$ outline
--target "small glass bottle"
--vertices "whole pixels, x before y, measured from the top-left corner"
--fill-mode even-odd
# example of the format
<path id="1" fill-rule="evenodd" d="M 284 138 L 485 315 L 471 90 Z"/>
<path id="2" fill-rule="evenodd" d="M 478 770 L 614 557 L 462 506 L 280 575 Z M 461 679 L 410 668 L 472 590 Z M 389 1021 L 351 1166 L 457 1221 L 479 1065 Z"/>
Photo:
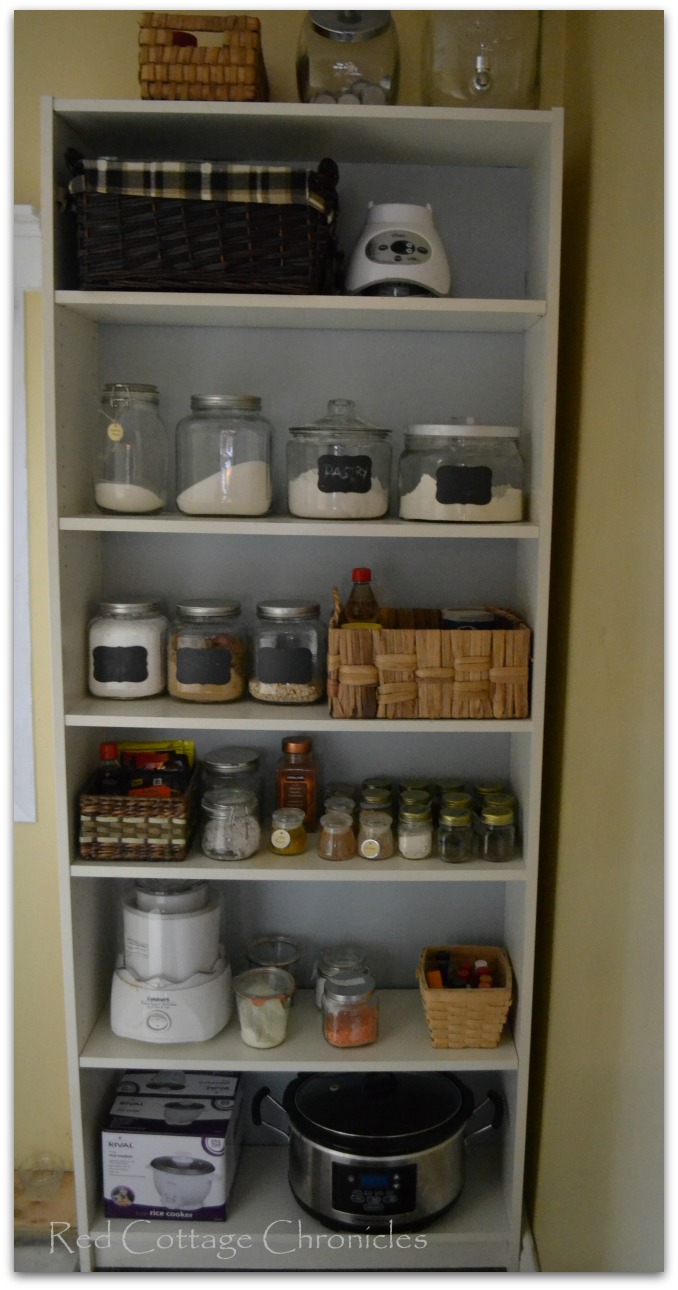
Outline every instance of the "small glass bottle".
<path id="1" fill-rule="evenodd" d="M 357 567 L 352 570 L 352 587 L 346 602 L 345 615 L 347 622 L 376 622 L 379 610 L 379 606 L 371 586 L 371 570 L 366 567 Z"/>
<path id="2" fill-rule="evenodd" d="M 223 746 L 206 753 L 202 761 L 202 782 L 203 792 L 214 788 L 241 788 L 254 793 L 257 800 L 257 817 L 261 820 L 263 795 L 263 779 L 258 769 L 261 755 L 257 750 L 245 747 L 237 747 Z"/>
<path id="3" fill-rule="evenodd" d="M 125 777 L 120 764 L 118 743 L 113 742 L 101 742 L 100 747 L 100 763 L 97 771 L 96 790 L 98 794 L 124 795 L 126 791 L 124 785 Z"/>
<path id="4" fill-rule="evenodd" d="M 335 1047 L 361 1047 L 373 1043 L 378 1037 L 378 1000 L 376 995 L 374 979 L 368 974 L 355 973 L 349 970 L 327 979 L 322 996 L 323 1033 L 326 1040 Z"/>
<path id="5" fill-rule="evenodd" d="M 513 859 L 515 852 L 515 827 L 513 810 L 502 806 L 486 805 L 480 814 L 479 827 L 479 849 L 481 858 L 493 862 L 505 862 Z"/>
<path id="6" fill-rule="evenodd" d="M 275 809 L 272 814 L 272 827 L 270 841 L 270 849 L 274 854 L 289 856 L 303 853 L 307 847 L 307 836 L 304 824 L 304 814 L 302 810 L 294 807 Z"/>
<path id="7" fill-rule="evenodd" d="M 389 813 L 382 811 L 361 811 L 359 819 L 359 830 L 357 843 L 359 856 L 371 860 L 384 860 L 393 856 L 395 848 L 392 826 L 392 817 Z"/>
<path id="8" fill-rule="evenodd" d="M 322 948 L 313 970 L 312 979 L 315 985 L 315 1004 L 320 1009 L 322 1005 L 322 998 L 327 980 L 334 977 L 343 972 L 350 972 L 354 975 L 364 975 L 368 973 L 364 950 L 360 947 L 349 943 Z"/>
<path id="9" fill-rule="evenodd" d="M 472 859 L 474 854 L 474 835 L 471 810 L 467 809 L 457 809 L 450 807 L 442 807 L 437 832 L 437 848 L 440 859 L 449 863 L 464 863 Z"/>
<path id="10" fill-rule="evenodd" d="M 398 823 L 398 847 L 400 855 L 404 858 L 416 861 L 426 859 L 431 855 L 433 840 L 433 830 L 431 814 L 430 810 L 414 808 L 400 811 Z"/>
<path id="11" fill-rule="evenodd" d="M 320 607 L 318 603 L 306 600 L 289 600 L 262 601 L 257 604 L 257 623 L 254 634 L 252 669 L 249 684 L 249 693 L 257 700 L 270 703 L 297 704 L 315 703 L 323 696 L 326 655 L 326 637 L 324 627 L 319 621 Z"/>
<path id="12" fill-rule="evenodd" d="M 176 620 L 171 625 L 168 649 L 168 691 L 174 698 L 201 703 L 232 702 L 242 697 L 246 691 L 247 655 L 247 638 L 245 629 L 240 620 L 240 603 L 235 600 L 185 600 L 176 606 Z"/>
<path id="13" fill-rule="evenodd" d="M 103 511 L 134 514 L 152 513 L 161 510 L 166 503 L 168 450 L 165 427 L 158 413 L 159 393 L 155 385 L 119 383 L 105 385 L 102 392 L 99 422 L 96 435 L 93 466 L 94 497 L 97 506 Z"/>
<path id="14" fill-rule="evenodd" d="M 308 831 L 314 831 L 317 827 L 317 769 L 313 752 L 311 739 L 303 736 L 288 736 L 282 740 L 282 756 L 277 763 L 276 772 L 276 783 L 277 803 L 279 807 L 292 807 L 302 809 L 304 825 Z"/>
<path id="15" fill-rule="evenodd" d="M 200 841 L 202 851 L 208 858 L 221 861 L 248 859 L 258 850 L 260 842 L 260 826 L 257 817 L 257 802 L 254 794 L 243 789 L 218 789 L 206 791 L 201 801 L 202 820 Z"/>
<path id="16" fill-rule="evenodd" d="M 166 685 L 166 656 L 167 618 L 161 613 L 159 600 L 129 600 L 122 601 L 106 601 L 99 604 L 97 614 L 89 624 L 88 688 L 96 696 L 123 699 L 145 698 L 162 693 Z"/>
<path id="17" fill-rule="evenodd" d="M 343 811 L 330 811 L 322 815 L 320 822 L 321 830 L 318 842 L 318 854 L 323 860 L 339 861 L 352 858 L 356 853 L 356 842 L 351 815 Z"/>
<path id="18" fill-rule="evenodd" d="M 249 395 L 196 394 L 191 397 L 191 414 L 180 421 L 176 430 L 177 472 L 177 506 L 181 512 L 193 515 L 259 516 L 268 512 L 272 499 L 271 466 L 271 425 L 261 414 L 261 398 Z"/>

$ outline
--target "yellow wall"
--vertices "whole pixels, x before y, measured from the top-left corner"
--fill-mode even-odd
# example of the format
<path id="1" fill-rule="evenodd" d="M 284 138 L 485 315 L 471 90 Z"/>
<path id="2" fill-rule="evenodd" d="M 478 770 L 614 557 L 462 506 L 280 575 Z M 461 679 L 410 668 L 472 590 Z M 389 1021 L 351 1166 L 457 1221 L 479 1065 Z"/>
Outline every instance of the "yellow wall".
<path id="1" fill-rule="evenodd" d="M 538 1013 L 528 1178 L 537 1245 L 546 1272 L 651 1272 L 660 1265 L 661 1130 L 655 1110 L 661 1101 L 661 805 L 661 480 L 662 458 L 661 217 L 662 11 L 566 11 L 546 13 L 543 106 L 565 102 L 567 155 L 552 644 L 549 679 L 551 722 L 547 747 Z M 34 694 L 39 822 L 15 828 L 16 974 L 16 1159 L 42 1146 L 70 1154 L 55 852 L 50 679 L 47 643 L 44 475 L 38 365 L 39 318 L 29 302 L 29 485 Z M 131 11 L 15 11 L 15 201 L 39 206 L 39 96 L 139 98 L 136 67 L 137 12 Z M 295 101 L 293 66 L 300 11 L 249 11 L 262 17 L 265 59 L 274 100 Z M 423 11 L 396 11 L 403 53 L 402 102 L 419 102 L 418 63 Z"/>

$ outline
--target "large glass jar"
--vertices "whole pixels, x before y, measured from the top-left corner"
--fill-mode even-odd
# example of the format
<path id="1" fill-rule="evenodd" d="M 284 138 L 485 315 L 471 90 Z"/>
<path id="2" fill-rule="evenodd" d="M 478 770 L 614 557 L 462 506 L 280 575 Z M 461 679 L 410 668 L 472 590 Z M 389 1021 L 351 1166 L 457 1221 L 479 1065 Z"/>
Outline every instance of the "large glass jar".
<path id="1" fill-rule="evenodd" d="M 367 1045 L 375 1041 L 378 1035 L 378 1003 L 374 979 L 368 974 L 355 973 L 350 971 L 340 972 L 326 980 L 321 1002 L 324 1036 L 329 1043 L 338 1047 L 358 1047 Z"/>
<path id="2" fill-rule="evenodd" d="M 441 107 L 534 108 L 538 106 L 539 92 L 540 10 L 510 11 L 463 11 L 446 9 L 429 12 L 424 32 L 422 78 L 423 101 L 425 105 Z"/>
<path id="3" fill-rule="evenodd" d="M 389 11 L 310 11 L 305 16 L 300 33 L 297 52 L 297 84 L 300 102 L 379 105 L 396 103 L 399 74 L 399 54 L 397 33 Z"/>
<path id="4" fill-rule="evenodd" d="M 252 670 L 249 682 L 249 692 L 255 698 L 264 702 L 305 704 L 315 702 L 323 696 L 326 655 L 325 630 L 319 619 L 320 607 L 317 602 L 294 600 L 261 601 L 257 605 L 257 623 L 254 634 Z"/>
<path id="5" fill-rule="evenodd" d="M 272 499 L 271 462 L 271 425 L 260 413 L 261 398 L 249 395 L 196 394 L 191 397 L 191 414 L 178 423 L 176 434 L 177 470 L 177 507 L 184 513 L 194 515 L 258 516 L 268 512 Z"/>
<path id="6" fill-rule="evenodd" d="M 247 658 L 247 638 L 245 629 L 240 620 L 240 603 L 236 601 L 202 599 L 185 601 L 176 606 L 176 618 L 171 627 L 168 650 L 168 690 L 173 697 L 196 702 L 228 702 L 241 698 L 246 690 Z"/>
<path id="7" fill-rule="evenodd" d="M 515 427 L 478 425 L 472 420 L 441 425 L 414 425 L 405 434 L 405 446 L 399 465 L 400 517 L 407 520 L 463 522 L 516 522 L 523 518 L 523 463 L 518 447 L 519 430 Z"/>
<path id="8" fill-rule="evenodd" d="M 328 415 L 314 424 L 291 428 L 287 449 L 288 504 L 291 515 L 307 518 L 360 519 L 381 517 L 388 512 L 391 463 L 390 430 L 368 424 L 356 417 L 354 401 L 346 399 L 335 399 L 328 402 Z"/>
<path id="9" fill-rule="evenodd" d="M 116 383 L 103 386 L 93 459 L 93 478 L 95 503 L 103 511 L 137 514 L 157 512 L 165 506 L 167 495 L 168 448 L 165 428 L 158 411 L 159 395 L 156 385 L 124 383 Z"/>
<path id="10" fill-rule="evenodd" d="M 211 789 L 203 794 L 201 802 L 201 827 L 200 840 L 202 852 L 209 858 L 221 861 L 242 860 L 251 856 L 258 850 L 261 832 L 257 814 L 257 803 L 255 795 L 243 789 Z"/>
<path id="11" fill-rule="evenodd" d="M 257 801 L 257 813 L 261 819 L 263 794 L 263 779 L 258 769 L 261 755 L 257 750 L 245 747 L 225 746 L 212 750 L 205 755 L 202 761 L 202 781 L 203 791 L 219 788 L 234 788 L 245 789 L 254 793 Z"/>
<path id="12" fill-rule="evenodd" d="M 164 692 L 166 683 L 166 660 L 167 618 L 161 613 L 159 601 L 130 599 L 123 601 L 106 601 L 99 604 L 97 613 L 89 625 L 88 672 L 89 691 L 96 696 L 129 699 L 152 696 Z"/>

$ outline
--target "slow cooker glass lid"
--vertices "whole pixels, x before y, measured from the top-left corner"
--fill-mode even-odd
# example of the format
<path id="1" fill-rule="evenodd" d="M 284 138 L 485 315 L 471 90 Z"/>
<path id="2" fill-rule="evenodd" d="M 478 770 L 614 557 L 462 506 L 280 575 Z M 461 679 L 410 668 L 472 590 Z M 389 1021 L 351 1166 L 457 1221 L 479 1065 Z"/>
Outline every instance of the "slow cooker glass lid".
<path id="1" fill-rule="evenodd" d="M 354 1141 L 359 1138 L 386 1140 L 439 1132 L 442 1136 L 453 1133 L 466 1117 L 462 1092 L 452 1079 L 435 1073 L 407 1074 L 378 1073 L 365 1075 L 358 1074 L 327 1076 L 311 1076 L 301 1081 L 294 1094 L 292 1114 L 296 1111 L 312 1134 L 315 1130 L 322 1134 L 332 1133 Z"/>

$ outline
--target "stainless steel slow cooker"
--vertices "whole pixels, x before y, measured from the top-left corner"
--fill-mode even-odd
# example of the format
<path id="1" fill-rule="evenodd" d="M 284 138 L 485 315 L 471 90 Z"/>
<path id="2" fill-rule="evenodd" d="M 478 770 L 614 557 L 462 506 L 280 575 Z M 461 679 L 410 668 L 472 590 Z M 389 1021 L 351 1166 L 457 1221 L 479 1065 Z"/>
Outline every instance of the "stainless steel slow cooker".
<path id="1" fill-rule="evenodd" d="M 501 1097 L 492 1091 L 476 1109 L 471 1091 L 455 1076 L 436 1073 L 375 1073 L 301 1075 L 286 1088 L 281 1106 L 264 1086 L 253 1098 L 252 1115 L 255 1125 L 265 1123 L 288 1140 L 288 1181 L 295 1198 L 305 1210 L 329 1226 L 338 1229 L 408 1231 L 424 1227 L 450 1207 L 463 1189 L 465 1174 L 465 1142 L 500 1125 L 503 1107 Z M 288 1130 L 262 1119 L 261 1108 L 266 1097 L 288 1116 Z M 468 1133 L 468 1122 L 486 1105 L 492 1108 L 492 1121 Z"/>

